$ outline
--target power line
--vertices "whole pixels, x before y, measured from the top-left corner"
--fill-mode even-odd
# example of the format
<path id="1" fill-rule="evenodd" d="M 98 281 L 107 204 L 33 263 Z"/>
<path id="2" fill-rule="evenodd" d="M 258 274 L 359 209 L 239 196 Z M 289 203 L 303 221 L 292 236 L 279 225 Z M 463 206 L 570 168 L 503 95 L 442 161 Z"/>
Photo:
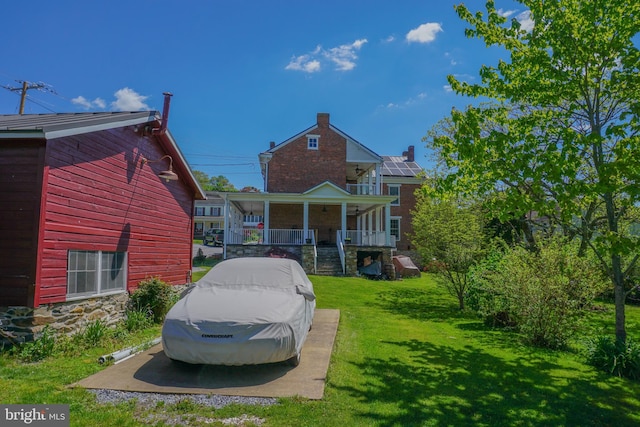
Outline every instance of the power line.
<path id="1" fill-rule="evenodd" d="M 20 91 L 21 97 L 19 112 L 20 116 L 24 114 L 24 105 L 27 98 L 27 91 L 32 89 L 57 95 L 57 93 L 52 86 L 47 84 L 43 82 L 32 83 L 25 80 L 16 80 L 16 82 L 20 83 L 22 87 L 12 87 L 1 85 L 0 86 L 12 92 L 16 92 Z M 28 100 L 35 103 L 50 111 L 53 111 L 49 109 L 31 99 Z"/>

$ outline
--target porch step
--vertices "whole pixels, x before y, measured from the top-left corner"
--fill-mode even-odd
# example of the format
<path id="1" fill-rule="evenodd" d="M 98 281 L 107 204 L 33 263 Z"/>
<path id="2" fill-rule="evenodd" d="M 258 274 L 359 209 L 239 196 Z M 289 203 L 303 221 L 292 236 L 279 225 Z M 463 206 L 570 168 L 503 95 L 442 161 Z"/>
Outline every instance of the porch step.
<path id="1" fill-rule="evenodd" d="M 318 256 L 316 274 L 330 276 L 338 276 L 343 275 L 343 272 L 339 254 L 337 247 L 333 246 L 317 246 L 317 252 Z"/>

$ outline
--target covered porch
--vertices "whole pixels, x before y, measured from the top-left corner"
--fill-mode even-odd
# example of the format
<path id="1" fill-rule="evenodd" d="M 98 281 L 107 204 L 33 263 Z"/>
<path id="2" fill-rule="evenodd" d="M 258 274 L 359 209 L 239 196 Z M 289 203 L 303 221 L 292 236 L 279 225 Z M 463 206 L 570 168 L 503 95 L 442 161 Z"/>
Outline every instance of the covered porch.
<path id="1" fill-rule="evenodd" d="M 343 273 L 345 269 L 346 246 L 394 248 L 396 238 L 391 234 L 390 219 L 390 204 L 396 197 L 365 194 L 352 194 L 329 182 L 325 182 L 303 193 L 225 193 L 225 226 L 224 255 L 226 259 L 228 249 L 244 245 L 246 254 L 246 246 L 293 247 L 311 247 L 315 264 L 317 260 L 317 247 L 335 247 L 340 255 Z M 252 223 L 245 220 L 259 217 L 261 221 Z"/>

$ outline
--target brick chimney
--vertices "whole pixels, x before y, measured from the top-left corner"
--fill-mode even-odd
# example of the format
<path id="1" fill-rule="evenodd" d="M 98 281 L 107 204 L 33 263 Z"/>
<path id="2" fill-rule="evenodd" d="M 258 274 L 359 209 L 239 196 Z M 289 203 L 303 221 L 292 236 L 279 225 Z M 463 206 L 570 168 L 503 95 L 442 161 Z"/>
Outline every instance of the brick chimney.
<path id="1" fill-rule="evenodd" d="M 407 157 L 407 161 L 409 162 L 413 162 L 415 161 L 415 157 L 414 146 L 412 145 L 410 145 L 407 152 L 403 153 L 403 155 Z"/>
<path id="2" fill-rule="evenodd" d="M 317 123 L 319 127 L 328 127 L 329 125 L 329 113 L 318 113 L 317 116 Z"/>

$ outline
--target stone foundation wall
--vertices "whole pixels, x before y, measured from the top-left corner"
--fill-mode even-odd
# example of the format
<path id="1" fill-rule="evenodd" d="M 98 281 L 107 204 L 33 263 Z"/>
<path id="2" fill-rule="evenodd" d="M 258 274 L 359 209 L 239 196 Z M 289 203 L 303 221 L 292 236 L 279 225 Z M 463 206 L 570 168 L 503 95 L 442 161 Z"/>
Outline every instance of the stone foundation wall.
<path id="1" fill-rule="evenodd" d="M 99 319 L 110 327 L 115 327 L 117 323 L 125 318 L 127 304 L 129 299 L 129 293 L 123 292 L 122 293 L 60 303 L 44 305 L 34 308 L 19 306 L 0 307 L 0 349 L 4 345 L 32 341 L 39 336 L 45 326 L 49 325 L 55 334 L 66 334 L 71 335 L 81 331 L 89 324 Z M 178 293 L 190 285 L 179 285 L 171 287 Z M 3 336 L 7 334 L 10 338 Z"/>
<path id="2" fill-rule="evenodd" d="M 14 342 L 26 342 L 31 341 L 39 335 L 46 325 L 50 326 L 54 333 L 72 334 L 81 330 L 93 321 L 100 319 L 108 326 L 113 326 L 124 318 L 126 305 L 129 298 L 128 293 L 122 292 L 117 294 L 67 302 L 44 305 L 34 308 L 18 306 L 0 307 L 0 328 L 11 337 Z M 4 337 L 0 337 L 0 342 L 10 341 Z"/>

